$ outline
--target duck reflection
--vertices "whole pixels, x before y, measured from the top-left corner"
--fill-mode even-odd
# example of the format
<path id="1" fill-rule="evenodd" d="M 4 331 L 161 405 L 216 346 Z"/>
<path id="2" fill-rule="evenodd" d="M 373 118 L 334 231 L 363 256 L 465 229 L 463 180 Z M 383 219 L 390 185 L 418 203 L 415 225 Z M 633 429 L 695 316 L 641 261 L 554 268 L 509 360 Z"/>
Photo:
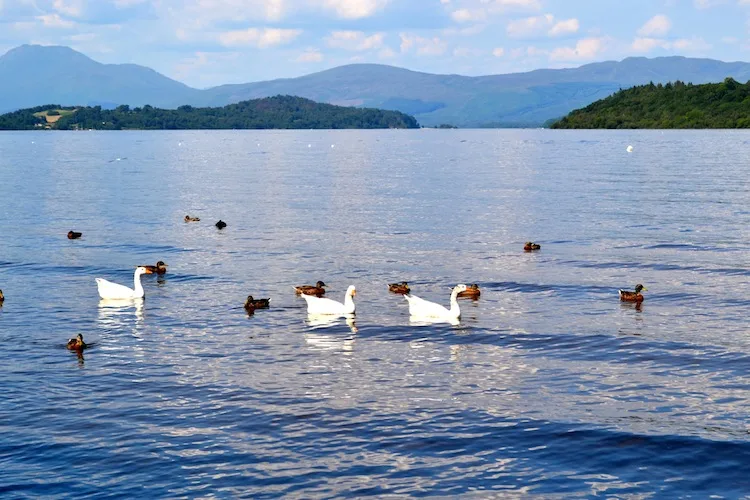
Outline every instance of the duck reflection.
<path id="1" fill-rule="evenodd" d="M 449 324 L 453 326 L 460 326 L 460 320 L 456 318 L 436 318 L 421 316 L 417 316 L 411 315 L 409 318 L 409 324 L 412 326 L 429 326 L 437 324 Z"/>
<path id="2" fill-rule="evenodd" d="M 340 351 L 347 354 L 353 351 L 355 336 L 358 330 L 353 316 L 344 317 L 346 325 L 349 327 L 350 332 L 344 333 L 338 333 L 332 332 L 329 334 L 318 333 L 313 331 L 305 333 L 305 340 L 308 346 L 317 350 Z M 341 321 L 341 317 L 333 317 L 329 315 L 315 315 L 309 314 L 307 320 L 307 324 L 314 330 L 321 330 L 343 325 Z"/>
<path id="3" fill-rule="evenodd" d="M 142 322 L 144 318 L 143 311 L 144 299 L 102 299 L 99 301 L 98 314 L 99 322 L 102 326 L 115 329 L 129 326 L 129 320 L 133 313 L 137 323 Z"/>

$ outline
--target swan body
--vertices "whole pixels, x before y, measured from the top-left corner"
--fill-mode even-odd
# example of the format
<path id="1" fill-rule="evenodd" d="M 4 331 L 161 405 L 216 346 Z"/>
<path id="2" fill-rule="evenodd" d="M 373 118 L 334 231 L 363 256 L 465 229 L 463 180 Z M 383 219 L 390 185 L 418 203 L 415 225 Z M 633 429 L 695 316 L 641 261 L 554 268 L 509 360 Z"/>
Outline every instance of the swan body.
<path id="1" fill-rule="evenodd" d="M 356 295 L 356 289 L 354 285 L 350 285 L 345 294 L 344 303 L 339 302 L 332 299 L 303 294 L 301 295 L 307 303 L 307 310 L 308 314 L 317 315 L 332 315 L 341 316 L 355 314 L 355 305 L 352 297 Z"/>
<path id="2" fill-rule="evenodd" d="M 100 278 L 95 278 L 97 285 L 99 294 L 102 299 L 118 300 L 119 299 L 135 299 L 144 297 L 145 293 L 142 287 L 140 279 L 143 274 L 152 274 L 153 272 L 146 268 L 140 266 L 136 268 L 134 275 L 134 289 Z"/>
<path id="3" fill-rule="evenodd" d="M 465 284 L 459 284 L 452 289 L 450 300 L 450 309 L 447 308 L 440 304 L 425 300 L 410 294 L 403 295 L 409 304 L 409 312 L 412 317 L 432 318 L 450 320 L 454 320 L 460 318 L 460 308 L 457 299 L 459 293 L 468 290 Z"/>

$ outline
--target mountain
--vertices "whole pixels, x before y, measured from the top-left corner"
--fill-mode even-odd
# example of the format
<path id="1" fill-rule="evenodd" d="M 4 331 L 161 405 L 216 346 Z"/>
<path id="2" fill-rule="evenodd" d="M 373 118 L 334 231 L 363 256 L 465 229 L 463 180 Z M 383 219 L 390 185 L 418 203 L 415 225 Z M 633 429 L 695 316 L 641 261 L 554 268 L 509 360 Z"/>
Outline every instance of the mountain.
<path id="1" fill-rule="evenodd" d="M 553 124 L 551 128 L 582 129 L 606 128 L 613 129 L 656 128 L 660 129 L 689 128 L 750 128 L 750 82 L 742 84 L 731 78 L 727 78 L 724 82 L 698 85 L 686 84 L 680 81 L 666 84 L 650 84 L 619 91 L 613 95 L 574 112 Z"/>
<path id="2" fill-rule="evenodd" d="M 71 49 L 62 47 L 21 46 L 0 57 L 0 111 L 57 102 L 63 105 L 80 105 L 103 103 L 173 107 L 185 104 L 196 106 L 220 106 L 246 100 L 279 95 L 293 95 L 331 104 L 374 107 L 400 111 L 413 115 L 425 126 L 448 124 L 463 126 L 523 125 L 537 126 L 610 95 L 620 89 L 651 82 L 662 83 L 678 80 L 695 83 L 721 82 L 729 76 L 741 81 L 750 80 L 750 64 L 742 62 L 729 63 L 714 60 L 678 57 L 646 58 L 642 57 L 588 64 L 578 68 L 538 70 L 524 73 L 473 77 L 422 73 L 385 65 L 357 64 L 343 66 L 296 78 L 215 87 L 204 90 L 193 89 L 141 66 L 100 64 Z"/>
<path id="3" fill-rule="evenodd" d="M 184 84 L 168 78 L 149 68 L 132 64 L 101 64 L 67 47 L 23 45 L 9 51 L 0 58 L 0 112 L 52 103 L 76 105 L 100 105 L 110 107 L 120 104 L 167 106 L 171 107 L 196 100 L 201 92 Z"/>

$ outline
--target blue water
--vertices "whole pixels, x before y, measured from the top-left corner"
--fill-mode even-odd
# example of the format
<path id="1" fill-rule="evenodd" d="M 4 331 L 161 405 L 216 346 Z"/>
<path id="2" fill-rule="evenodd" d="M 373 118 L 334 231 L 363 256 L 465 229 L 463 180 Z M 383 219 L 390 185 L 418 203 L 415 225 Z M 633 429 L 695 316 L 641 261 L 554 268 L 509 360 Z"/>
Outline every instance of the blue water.
<path id="1" fill-rule="evenodd" d="M 541 498 L 749 497 L 750 493 L 750 337 L 747 326 L 750 261 L 750 133 L 721 131 L 676 131 L 420 130 L 408 131 L 37 132 L 0 134 L 0 287 L 7 298 L 0 312 L 0 381 L 0 497 L 122 497 L 323 498 L 376 496 L 485 497 L 491 494 Z M 449 286 L 478 282 L 483 292 L 478 302 L 463 301 L 459 326 L 411 324 L 405 299 L 387 292 L 386 283 L 407 280 L 416 295 L 448 305 Z M 329 285 L 328 296 L 341 300 L 349 283 L 358 287 L 356 320 L 312 323 L 291 287 L 321 279 Z M 169 263 L 166 276 L 144 276 L 145 301 L 118 307 L 99 302 L 94 277 L 131 285 L 134 265 Z M 617 288 L 647 286 L 641 308 L 618 302 Z M 249 316 L 241 306 L 246 296 L 272 297 L 272 307 Z M 93 346 L 80 357 L 63 345 L 78 332 Z M 527 239 L 542 244 L 541 252 L 523 253 Z M 81 241 L 64 237 L 70 229 L 83 232 Z M 185 214 L 202 217 L 201 223 L 183 223 Z M 229 224 L 222 232 L 212 225 L 220 218 Z"/>

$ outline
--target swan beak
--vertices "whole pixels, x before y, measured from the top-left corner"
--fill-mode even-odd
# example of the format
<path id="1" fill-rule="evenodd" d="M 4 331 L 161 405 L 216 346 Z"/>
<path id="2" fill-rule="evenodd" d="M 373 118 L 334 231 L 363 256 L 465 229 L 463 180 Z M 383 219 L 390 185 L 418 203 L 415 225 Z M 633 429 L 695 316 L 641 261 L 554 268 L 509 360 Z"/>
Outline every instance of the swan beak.
<path id="1" fill-rule="evenodd" d="M 356 290 L 353 290 L 352 292 L 352 296 L 356 296 L 357 294 Z"/>

